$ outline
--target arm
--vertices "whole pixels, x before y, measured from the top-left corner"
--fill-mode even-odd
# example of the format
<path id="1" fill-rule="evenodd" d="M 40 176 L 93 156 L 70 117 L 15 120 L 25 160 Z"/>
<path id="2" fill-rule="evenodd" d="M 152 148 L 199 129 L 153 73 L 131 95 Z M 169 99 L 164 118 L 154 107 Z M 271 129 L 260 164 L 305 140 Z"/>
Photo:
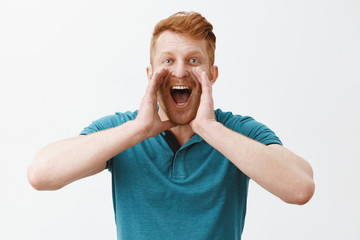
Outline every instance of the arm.
<path id="1" fill-rule="evenodd" d="M 194 132 L 198 133 L 202 138 L 225 156 L 238 168 L 248 176 L 264 188 L 288 203 L 303 204 L 310 200 L 314 192 L 313 172 L 311 166 L 303 159 L 280 145 L 275 144 L 266 146 L 243 135 L 227 128 L 215 120 L 213 114 L 214 110 L 210 83 L 205 73 L 199 69 L 195 69 L 194 72 L 202 86 L 202 92 L 201 101 L 196 118 L 190 124 Z"/>
<path id="2" fill-rule="evenodd" d="M 137 118 L 133 120 L 116 127 L 84 136 L 78 136 L 51 144 L 42 149 L 37 155 L 28 169 L 28 180 L 33 187 L 38 190 L 56 190 L 74 181 L 100 172 L 105 169 L 107 161 L 116 155 L 125 150 L 150 137 L 155 136 L 173 126 L 172 122 L 166 121 L 162 122 L 157 112 L 157 103 L 156 92 L 169 71 L 163 70 L 158 73 L 155 73 L 149 83 L 145 94 L 142 100 Z"/>

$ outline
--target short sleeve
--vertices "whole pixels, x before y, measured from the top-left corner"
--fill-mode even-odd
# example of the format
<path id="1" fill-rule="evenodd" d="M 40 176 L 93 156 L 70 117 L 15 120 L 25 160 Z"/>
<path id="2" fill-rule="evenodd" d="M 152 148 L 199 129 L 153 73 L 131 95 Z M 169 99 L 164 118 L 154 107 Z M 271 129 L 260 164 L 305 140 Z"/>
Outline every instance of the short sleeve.
<path id="1" fill-rule="evenodd" d="M 269 128 L 265 125 L 259 122 L 258 122 L 252 118 L 249 119 L 249 120 L 244 123 L 242 127 L 243 127 L 245 132 L 247 136 L 257 141 L 266 145 L 274 144 L 278 144 L 282 145 L 282 143 L 278 136 Z"/>
<path id="2" fill-rule="evenodd" d="M 116 127 L 122 124 L 127 121 L 134 119 L 136 115 L 136 113 L 127 112 L 125 113 L 117 113 L 113 115 L 106 116 L 94 121 L 88 126 L 83 129 L 80 133 L 80 135 L 86 135 L 94 133 L 100 131 Z M 106 168 L 110 171 L 111 171 L 112 161 L 112 159 L 111 159 L 107 161 L 107 165 Z"/>
<path id="3" fill-rule="evenodd" d="M 269 128 L 265 125 L 248 116 L 235 115 L 230 112 L 223 112 L 219 109 L 214 112 L 218 121 L 223 123 L 227 127 L 257 141 L 266 145 L 274 144 L 278 144 L 282 145 L 282 143 L 278 136 Z"/>
<path id="4" fill-rule="evenodd" d="M 106 116 L 94 121 L 88 126 L 83 129 L 80 134 L 81 135 L 85 135 L 111 128 L 118 126 L 124 123 L 125 122 L 124 118 L 121 114 L 117 113 L 118 114 Z"/>

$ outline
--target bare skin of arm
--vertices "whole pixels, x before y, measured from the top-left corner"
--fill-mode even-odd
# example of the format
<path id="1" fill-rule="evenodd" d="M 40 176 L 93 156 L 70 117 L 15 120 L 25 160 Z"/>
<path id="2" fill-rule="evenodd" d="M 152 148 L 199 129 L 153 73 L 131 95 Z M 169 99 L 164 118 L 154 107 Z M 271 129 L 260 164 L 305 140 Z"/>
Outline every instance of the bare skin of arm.
<path id="1" fill-rule="evenodd" d="M 49 145 L 43 148 L 37 155 L 28 169 L 28 180 L 33 187 L 38 190 L 54 190 L 59 189 L 74 181 L 100 172 L 105 169 L 107 161 L 116 155 L 125 150 L 150 137 L 155 136 L 175 125 L 169 121 L 161 121 L 157 111 L 157 92 L 168 72 L 166 68 L 153 75 L 149 83 L 139 109 L 138 115 L 136 119 L 125 123 L 117 127 L 83 136 L 78 136 L 60 141 Z"/>
<path id="2" fill-rule="evenodd" d="M 85 136 L 79 136 L 51 144 L 40 151 L 28 170 L 28 179 L 33 187 L 40 190 L 53 190 L 58 189 L 78 179 L 95 174 L 103 170 L 106 165 L 106 161 L 121 152 L 150 137 L 155 136 L 167 129 L 174 127 L 170 121 L 162 121 L 157 111 L 157 91 L 169 72 L 163 69 L 152 76 L 141 104 L 137 118 L 120 126 Z M 310 200 L 314 192 L 315 186 L 313 180 L 313 174 L 311 166 L 303 159 L 282 146 L 275 144 L 266 146 L 227 128 L 215 120 L 212 93 L 212 87 L 206 73 L 199 68 L 195 68 L 191 71 L 196 75 L 202 87 L 201 102 L 196 117 L 190 124 L 192 131 L 198 134 L 207 142 L 229 159 L 232 163 L 248 176 L 264 188 L 288 203 L 303 204 Z"/>
<path id="3" fill-rule="evenodd" d="M 281 145 L 275 144 L 267 146 L 229 129 L 215 120 L 212 93 L 212 87 L 205 72 L 196 67 L 193 71 L 202 87 L 202 92 L 200 105 L 196 117 L 190 124 L 194 132 L 198 134 L 207 142 L 229 159 L 233 164 L 248 176 L 264 188 L 286 202 L 296 204 L 304 204 L 310 200 L 314 192 L 315 187 L 313 179 L 313 172 L 311 166 L 303 159 Z"/>

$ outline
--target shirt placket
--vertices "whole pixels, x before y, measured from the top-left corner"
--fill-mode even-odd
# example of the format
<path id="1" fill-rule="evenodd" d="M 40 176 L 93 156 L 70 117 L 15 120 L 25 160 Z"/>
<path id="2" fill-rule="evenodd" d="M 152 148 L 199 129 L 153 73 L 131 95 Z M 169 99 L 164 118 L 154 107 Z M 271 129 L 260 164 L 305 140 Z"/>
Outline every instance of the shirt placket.
<path id="1" fill-rule="evenodd" d="M 184 179 L 188 177 L 188 173 L 186 167 L 187 156 L 189 151 L 191 151 L 190 146 L 196 143 L 201 141 L 202 139 L 199 135 L 195 135 L 178 150 L 174 155 L 172 163 L 172 172 L 171 177 L 174 179 Z"/>
<path id="2" fill-rule="evenodd" d="M 183 179 L 187 177 L 187 175 L 185 165 L 185 149 L 179 149 L 174 156 L 172 166 L 172 178 L 177 179 Z"/>

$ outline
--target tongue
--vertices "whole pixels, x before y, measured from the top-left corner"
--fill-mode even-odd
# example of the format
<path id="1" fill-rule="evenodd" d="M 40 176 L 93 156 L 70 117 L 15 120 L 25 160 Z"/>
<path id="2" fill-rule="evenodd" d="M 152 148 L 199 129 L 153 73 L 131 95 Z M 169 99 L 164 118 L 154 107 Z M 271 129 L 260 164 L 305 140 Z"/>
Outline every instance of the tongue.
<path id="1" fill-rule="evenodd" d="M 174 100 L 177 104 L 181 104 L 186 103 L 189 98 L 190 94 L 188 92 L 182 93 L 177 92 L 172 95 L 172 96 Z"/>

